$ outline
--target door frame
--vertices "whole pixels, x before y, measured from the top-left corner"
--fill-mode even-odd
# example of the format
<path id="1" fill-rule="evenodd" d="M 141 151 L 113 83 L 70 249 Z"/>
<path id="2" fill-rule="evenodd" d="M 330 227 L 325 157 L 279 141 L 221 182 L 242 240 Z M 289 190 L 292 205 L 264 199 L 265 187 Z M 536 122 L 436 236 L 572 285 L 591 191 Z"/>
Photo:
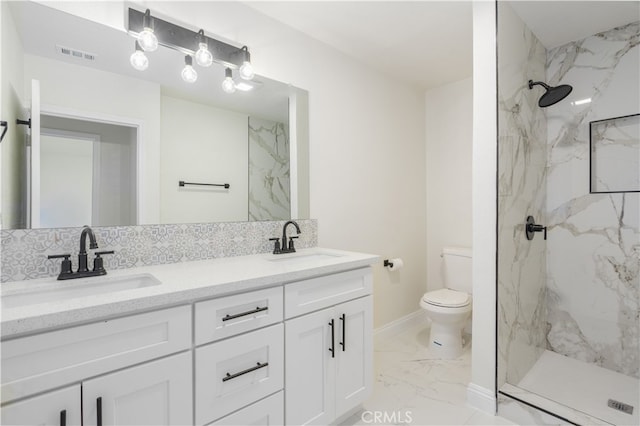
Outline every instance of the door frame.
<path id="1" fill-rule="evenodd" d="M 134 142 L 136 146 L 136 169 L 135 174 L 136 186 L 135 190 L 136 196 L 135 208 L 136 210 L 135 217 L 136 221 L 135 225 L 141 225 L 144 219 L 147 215 L 145 199 L 146 193 L 144 190 L 146 181 L 143 157 L 145 145 L 144 139 L 145 131 L 144 121 L 135 118 L 119 116 L 91 111 L 85 111 L 72 108 L 48 104 L 42 104 L 40 108 L 40 114 L 49 116 L 102 123 L 134 128 L 136 132 L 136 139 Z"/>

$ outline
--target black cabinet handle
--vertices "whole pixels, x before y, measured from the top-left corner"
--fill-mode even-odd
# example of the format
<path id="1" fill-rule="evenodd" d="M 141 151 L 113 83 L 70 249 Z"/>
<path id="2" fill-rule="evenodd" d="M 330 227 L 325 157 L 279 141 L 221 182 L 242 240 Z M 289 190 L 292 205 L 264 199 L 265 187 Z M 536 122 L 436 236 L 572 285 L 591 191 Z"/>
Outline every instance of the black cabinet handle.
<path id="1" fill-rule="evenodd" d="M 331 352 L 332 356 L 332 358 L 335 358 L 335 333 L 334 328 L 335 330 L 334 323 L 334 319 L 330 319 L 332 320 L 327 324 L 331 327 L 331 348 L 328 350 Z"/>
<path id="2" fill-rule="evenodd" d="M 102 398 L 100 397 L 98 397 L 96 401 L 97 413 L 97 426 L 102 426 Z"/>
<path id="3" fill-rule="evenodd" d="M 262 363 L 258 362 L 256 366 L 247 369 L 234 374 L 226 373 L 226 376 L 222 378 L 222 382 L 225 382 L 251 372 L 265 367 L 269 365 L 269 363 L 268 362 Z"/>
<path id="4" fill-rule="evenodd" d="M 60 410 L 60 423 L 59 421 L 60 426 L 66 426 L 66 410 L 62 410 L 61 412 Z"/>
<path id="5" fill-rule="evenodd" d="M 340 319 L 342 322 L 342 342 L 340 342 L 340 344 L 342 347 L 342 349 L 343 353 L 346 349 L 346 315 L 344 314 L 342 314 L 340 318 Z"/>
<path id="6" fill-rule="evenodd" d="M 264 306 L 266 307 L 256 307 L 256 309 L 249 311 L 237 314 L 231 315 L 228 314 L 224 317 L 223 317 L 222 321 L 226 321 L 245 316 L 268 310 L 268 306 Z"/>

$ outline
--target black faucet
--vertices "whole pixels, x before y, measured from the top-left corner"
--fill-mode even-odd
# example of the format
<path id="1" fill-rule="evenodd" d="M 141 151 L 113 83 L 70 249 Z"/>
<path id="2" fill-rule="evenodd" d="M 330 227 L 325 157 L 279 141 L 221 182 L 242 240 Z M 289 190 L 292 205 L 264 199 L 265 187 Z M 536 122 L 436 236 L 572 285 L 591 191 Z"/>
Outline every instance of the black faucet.
<path id="1" fill-rule="evenodd" d="M 273 254 L 278 254 L 291 253 L 296 252 L 293 240 L 298 238 L 301 231 L 299 226 L 294 220 L 290 220 L 285 223 L 283 227 L 282 241 L 281 248 L 278 238 L 271 238 L 270 241 L 275 241 L 275 245 L 274 249 Z M 289 241 L 287 245 L 287 227 L 291 224 L 295 226 L 298 235 L 289 237 Z"/>
<path id="2" fill-rule="evenodd" d="M 80 238 L 80 247 L 78 257 L 78 273 L 83 273 L 88 271 L 87 264 L 86 239 L 88 235 L 90 242 L 90 249 L 97 249 L 98 247 L 96 240 L 95 235 L 92 229 L 88 226 L 84 226 Z"/>
<path id="3" fill-rule="evenodd" d="M 98 248 L 94 232 L 89 226 L 85 226 L 81 232 L 80 241 L 80 250 L 78 256 L 78 268 L 76 272 L 72 272 L 72 264 L 69 258 L 71 254 L 53 255 L 49 255 L 47 259 L 63 258 L 61 265 L 61 271 L 57 279 L 62 280 L 79 278 L 103 275 L 107 273 L 103 265 L 103 260 L 100 255 L 113 254 L 114 250 L 108 251 L 95 252 L 94 266 L 92 271 L 87 268 L 87 262 L 86 239 L 89 238 L 89 248 L 94 250 Z"/>

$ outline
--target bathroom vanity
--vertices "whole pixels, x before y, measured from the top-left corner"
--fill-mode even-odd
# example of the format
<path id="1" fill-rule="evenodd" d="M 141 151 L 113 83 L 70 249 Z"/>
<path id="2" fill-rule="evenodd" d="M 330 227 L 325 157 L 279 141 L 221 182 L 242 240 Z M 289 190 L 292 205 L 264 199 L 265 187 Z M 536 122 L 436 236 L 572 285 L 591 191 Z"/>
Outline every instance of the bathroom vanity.
<path id="1" fill-rule="evenodd" d="M 2 285 L 2 424 L 91 425 L 142 424 L 166 425 L 207 424 L 328 424 L 352 413 L 369 396 L 372 386 L 372 265 L 377 256 L 315 248 L 279 256 L 264 254 L 118 270 L 84 283 L 94 287 L 75 294 L 76 284 L 45 279 L 8 283 Z"/>

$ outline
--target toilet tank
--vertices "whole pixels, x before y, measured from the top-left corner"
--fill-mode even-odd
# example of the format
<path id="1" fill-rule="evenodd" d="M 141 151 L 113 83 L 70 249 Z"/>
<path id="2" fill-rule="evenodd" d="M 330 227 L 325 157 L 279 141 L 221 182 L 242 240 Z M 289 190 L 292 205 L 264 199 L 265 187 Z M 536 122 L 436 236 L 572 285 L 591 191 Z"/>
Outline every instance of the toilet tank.
<path id="1" fill-rule="evenodd" d="M 472 294 L 472 253 L 471 248 L 457 247 L 444 247 L 442 251 L 442 255 L 444 263 L 444 270 L 445 286 L 450 289 L 467 292 L 468 294 Z"/>

